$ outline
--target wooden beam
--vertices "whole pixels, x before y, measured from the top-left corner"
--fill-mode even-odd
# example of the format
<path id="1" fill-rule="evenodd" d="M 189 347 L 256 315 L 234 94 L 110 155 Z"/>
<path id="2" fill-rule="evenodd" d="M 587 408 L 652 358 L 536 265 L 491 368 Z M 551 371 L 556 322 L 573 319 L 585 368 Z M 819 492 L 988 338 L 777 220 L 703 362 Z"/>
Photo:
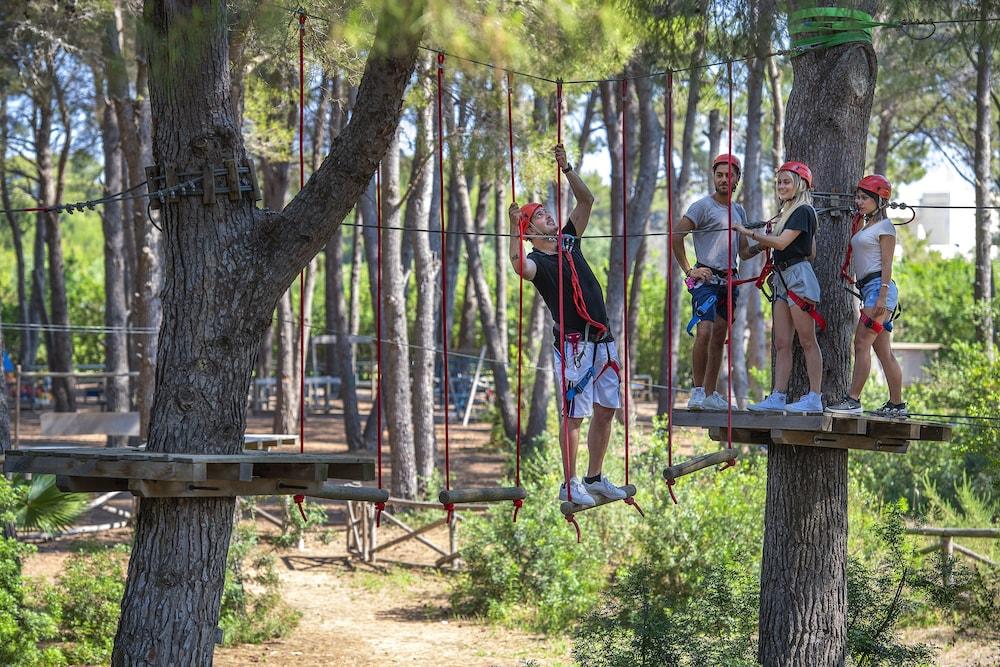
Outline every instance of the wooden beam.
<path id="1" fill-rule="evenodd" d="M 314 492 L 320 492 L 322 485 L 318 483 L 293 480 L 267 479 L 255 479 L 251 481 L 215 480 L 204 480 L 195 482 L 179 481 L 167 481 L 143 479 L 129 479 L 129 490 L 139 497 L 229 497 L 242 496 L 310 494 Z"/>
<path id="2" fill-rule="evenodd" d="M 732 414 L 732 425 L 734 429 L 764 430 L 773 428 L 818 431 L 830 430 L 833 419 L 831 415 L 822 414 L 755 413 L 739 411 Z M 727 426 L 727 413 L 723 411 L 701 411 L 677 410 L 673 413 L 675 427 L 699 427 L 703 428 L 718 427 L 723 428 Z"/>
<path id="3" fill-rule="evenodd" d="M 4 463 L 4 472 L 27 472 L 60 476 L 89 477 L 134 478 L 162 480 L 179 479 L 193 481 L 206 479 L 205 464 L 165 461 L 148 461 L 72 458 L 68 456 L 32 456 L 38 450 L 15 450 L 8 452 Z"/>
<path id="4" fill-rule="evenodd" d="M 908 442 L 904 440 L 885 438 L 877 439 L 866 436 L 839 434 L 824 432 L 795 431 L 774 429 L 770 432 L 772 440 L 775 444 L 802 446 L 824 447 L 838 449 L 852 449 L 889 452 L 894 453 L 905 453 L 908 447 Z"/>
<path id="5" fill-rule="evenodd" d="M 293 479 L 295 480 L 321 482 L 328 479 L 328 465 L 315 463 L 304 465 L 296 463 L 283 463 L 275 464 L 263 462 L 253 464 L 253 477 L 261 478 Z"/>
<path id="6" fill-rule="evenodd" d="M 735 461 L 740 455 L 740 451 L 737 447 L 730 449 L 722 449 L 712 453 L 695 457 L 665 469 L 662 474 L 664 479 L 668 484 L 672 483 L 678 478 L 706 468 L 732 460 Z"/>
<path id="7" fill-rule="evenodd" d="M 590 506 L 583 506 L 573 502 L 565 501 L 561 503 L 560 508 L 561 512 L 566 516 L 605 505 L 617 501 L 614 499 L 610 499 L 603 496 L 595 496 L 596 505 Z M 630 484 L 619 487 L 626 492 L 626 498 L 634 497 L 637 491 L 635 485 Z"/>
<path id="8" fill-rule="evenodd" d="M 732 431 L 732 438 L 734 443 L 757 445 L 767 445 L 772 444 L 770 436 L 770 429 L 759 430 L 745 429 L 744 428 L 738 429 L 734 428 Z M 723 443 L 728 441 L 728 429 L 725 427 L 713 427 L 708 430 L 710 439 L 718 442 Z"/>
<path id="9" fill-rule="evenodd" d="M 318 491 L 308 491 L 303 494 L 311 497 L 335 500 L 345 500 L 365 502 L 386 502 L 390 496 L 388 490 L 375 488 L 349 485 L 337 485 L 325 482 Z"/>
<path id="10" fill-rule="evenodd" d="M 983 538 L 1000 538 L 1000 530 L 984 528 L 960 528 L 938 527 L 906 527 L 903 532 L 910 534 L 933 536 L 947 536 L 960 537 Z"/>
<path id="11" fill-rule="evenodd" d="M 129 492 L 128 479 L 103 477 L 69 477 L 62 475 L 56 475 L 56 482 L 57 488 L 64 492 L 99 493 L 110 492 L 108 493 Z"/>
<path id="12" fill-rule="evenodd" d="M 473 488 L 442 490 L 439 494 L 439 499 L 442 504 L 458 503 L 492 502 L 522 500 L 527 497 L 524 487 L 484 487 L 482 488 Z"/>

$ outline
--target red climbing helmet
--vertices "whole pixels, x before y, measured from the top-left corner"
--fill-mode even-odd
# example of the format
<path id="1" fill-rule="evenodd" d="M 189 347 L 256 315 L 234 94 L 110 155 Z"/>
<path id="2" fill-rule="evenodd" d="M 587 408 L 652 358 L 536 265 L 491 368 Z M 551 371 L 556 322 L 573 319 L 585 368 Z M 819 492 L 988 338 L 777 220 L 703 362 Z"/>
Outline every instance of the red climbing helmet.
<path id="1" fill-rule="evenodd" d="M 889 199 L 892 193 L 891 184 L 885 176 L 878 174 L 872 174 L 863 177 L 857 184 L 857 188 L 874 194 L 883 199 Z"/>
<path id="2" fill-rule="evenodd" d="M 810 168 L 805 163 L 797 161 L 788 161 L 781 165 L 777 171 L 788 171 L 796 174 L 802 178 L 806 183 L 807 187 L 812 188 L 812 174 Z"/>
<path id="3" fill-rule="evenodd" d="M 736 168 L 737 171 L 742 172 L 741 161 L 735 156 L 728 153 L 718 155 L 713 161 L 712 166 L 713 173 L 718 164 L 729 164 Z"/>
<path id="4" fill-rule="evenodd" d="M 519 227 L 521 235 L 523 236 L 533 216 L 538 210 L 542 208 L 542 204 L 533 202 L 524 205 L 520 207 Z"/>

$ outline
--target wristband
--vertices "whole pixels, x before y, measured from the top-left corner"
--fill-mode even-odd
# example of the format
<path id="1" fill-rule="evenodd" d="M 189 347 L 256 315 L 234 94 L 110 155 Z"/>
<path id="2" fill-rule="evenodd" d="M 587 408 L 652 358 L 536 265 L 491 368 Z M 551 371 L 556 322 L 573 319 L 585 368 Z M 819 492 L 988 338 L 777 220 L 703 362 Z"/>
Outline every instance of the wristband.
<path id="1" fill-rule="evenodd" d="M 573 166 L 571 164 L 567 164 L 568 165 L 560 170 L 565 174 L 573 170 Z"/>

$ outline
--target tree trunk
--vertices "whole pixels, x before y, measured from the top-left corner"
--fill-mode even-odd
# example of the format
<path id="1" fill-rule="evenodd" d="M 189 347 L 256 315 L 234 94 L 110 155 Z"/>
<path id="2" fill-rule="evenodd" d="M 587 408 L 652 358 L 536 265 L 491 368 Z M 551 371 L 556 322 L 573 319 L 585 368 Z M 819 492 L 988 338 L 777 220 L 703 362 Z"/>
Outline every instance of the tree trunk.
<path id="1" fill-rule="evenodd" d="M 5 374 L 0 367 L 0 455 L 11 449 L 11 435 L 10 416 L 7 398 L 8 393 Z M 4 343 L 2 325 L 0 323 L 0 350 L 6 349 Z M 19 400 L 19 392 L 15 391 L 15 400 Z M 5 532 L 3 537 L 9 537 Z"/>
<path id="2" fill-rule="evenodd" d="M 125 257 L 124 220 L 121 202 L 111 201 L 104 204 L 101 218 L 104 236 L 105 325 L 108 329 L 105 335 L 105 372 L 116 374 L 105 381 L 105 395 L 108 412 L 127 412 L 130 408 L 128 369 L 127 316 L 125 274 Z M 121 144 L 118 120 L 111 102 L 105 94 L 104 85 L 105 76 L 110 80 L 110 62 L 105 59 L 105 73 L 94 67 L 96 117 L 101 119 L 101 137 L 104 167 L 104 195 L 123 191 Z M 124 446 L 127 442 L 127 436 L 107 436 L 107 447 Z M 116 36 L 113 23 L 106 32 Z"/>
<path id="3" fill-rule="evenodd" d="M 412 232 L 416 303 L 413 330 L 413 356 L 411 369 L 414 441 L 418 489 L 422 495 L 426 492 L 435 467 L 436 454 L 434 377 L 436 356 L 435 343 L 439 320 L 437 316 L 437 284 L 439 280 L 440 257 L 432 253 L 429 229 L 434 169 L 429 168 L 433 156 L 430 141 L 434 116 L 430 103 L 430 63 L 428 59 L 421 68 L 423 101 L 416 106 L 416 132 L 410 190 L 404 226 Z"/>
<path id="4" fill-rule="evenodd" d="M 50 206 L 59 202 L 61 197 L 61 179 L 69 151 L 71 132 L 65 121 L 68 113 L 57 82 L 54 66 L 50 61 L 45 67 L 41 82 L 34 92 L 38 116 L 35 138 L 39 201 L 40 206 Z M 53 211 L 38 213 L 40 227 L 44 229 L 47 252 L 50 311 L 50 322 L 59 328 L 47 335 L 48 363 L 50 371 L 72 372 L 72 338 L 66 327 L 70 325 L 59 214 Z M 52 377 L 52 390 L 55 410 L 59 412 L 75 411 L 75 380 L 71 377 Z M 53 128 L 54 100 L 60 108 L 64 121 L 64 140 L 58 166 L 54 165 L 50 141 Z"/>
<path id="5" fill-rule="evenodd" d="M 31 273 L 31 289 L 29 299 L 29 322 L 33 325 L 41 325 L 47 327 L 49 320 L 45 305 L 46 275 L 46 218 L 41 215 L 36 215 L 33 248 L 33 267 Z M 36 328 L 24 333 L 28 342 L 26 354 L 22 359 L 22 364 L 31 369 L 35 368 L 39 347 L 43 338 L 48 346 L 51 342 L 51 333 L 46 327 L 41 333 Z"/>
<path id="6" fill-rule="evenodd" d="M 774 26 L 775 0 L 757 0 L 751 6 L 755 59 L 751 61 L 747 85 L 748 103 L 745 152 L 742 179 L 744 206 L 751 221 L 764 220 L 761 169 L 762 156 L 761 141 L 763 88 L 767 58 Z M 760 294 L 752 284 L 746 284 L 736 304 L 735 321 L 732 331 L 737 333 L 733 343 L 733 385 L 738 404 L 743 408 L 750 391 L 749 366 L 762 367 L 766 357 L 753 346 L 760 346 L 765 335 Z M 763 254 L 741 262 L 741 278 L 748 278 L 759 274 L 763 267 Z"/>
<path id="7" fill-rule="evenodd" d="M 382 245 L 384 256 L 381 263 L 384 334 L 386 342 L 383 346 L 383 408 L 387 423 L 392 464 L 391 489 L 394 496 L 404 498 L 416 498 L 417 480 L 412 412 L 412 398 L 409 373 L 410 364 L 405 287 L 401 259 L 402 233 L 400 229 L 400 204 L 399 147 L 398 133 L 391 142 L 383 164 L 383 217 L 384 225 Z"/>
<path id="8" fill-rule="evenodd" d="M 523 455 L 527 458 L 539 451 L 542 444 L 540 436 L 545 432 L 554 394 L 553 377 L 553 351 L 551 332 L 554 325 L 552 317 L 540 296 L 536 291 L 532 304 L 528 327 L 523 333 L 523 339 L 528 350 L 537 349 L 535 354 L 525 354 L 523 364 L 533 366 L 534 375 L 527 427 L 522 439 Z M 531 341 L 538 341 L 536 349 L 531 347 Z"/>
<path id="9" fill-rule="evenodd" d="M 5 210 L 5 217 L 11 230 L 16 266 L 17 312 L 17 323 L 22 326 L 27 325 L 30 321 L 23 239 L 24 232 L 16 215 L 12 212 L 13 206 L 7 184 L 6 160 L 8 141 L 7 104 L 7 92 L 0 90 L 0 124 L 0 204 Z M 21 330 L 19 338 L 18 360 L 22 363 L 27 363 L 29 332 L 26 328 Z"/>
<path id="10" fill-rule="evenodd" d="M 878 113 L 879 125 L 876 142 L 873 171 L 878 174 L 886 174 L 888 170 L 888 160 L 892 136 L 894 113 L 890 102 L 889 105 Z"/>
<path id="11" fill-rule="evenodd" d="M 247 394 L 256 350 L 280 295 L 285 292 L 297 273 L 323 246 L 360 196 L 396 129 L 404 88 L 411 75 L 425 6 L 418 2 L 380 16 L 373 46 L 362 78 L 355 121 L 331 147 L 330 154 L 311 180 L 280 213 L 255 209 L 248 196 L 235 201 L 220 197 L 215 206 L 206 206 L 197 198 L 183 196 L 162 208 L 166 277 L 163 295 L 165 336 L 160 338 L 157 377 L 148 451 L 230 454 L 241 452 Z M 141 501 L 112 661 L 112 665 L 211 665 L 234 505 L 232 498 L 150 498 Z M 230 97 L 226 6 L 205 1 L 183 6 L 150 0 L 144 14 L 151 47 L 151 101 L 155 122 L 154 151 L 157 162 L 184 170 L 246 156 Z"/>
<path id="12" fill-rule="evenodd" d="M 708 153 L 707 157 L 709 162 L 705 164 L 705 173 L 709 175 L 706 180 L 707 184 L 707 194 L 712 195 L 715 191 L 714 180 L 711 175 L 712 171 L 711 160 L 721 152 L 720 148 L 722 135 L 724 128 L 719 109 L 712 109 L 709 113 L 708 124 L 706 133 L 709 143 Z"/>
<path id="13" fill-rule="evenodd" d="M 759 658 L 763 665 L 845 665 L 846 659 L 847 457 L 847 450 L 775 445 L 769 448 L 759 630 Z M 786 155 L 810 164 L 818 191 L 850 192 L 863 166 L 877 67 L 873 48 L 857 43 L 812 51 L 793 59 L 794 84 L 789 99 L 785 131 Z M 818 336 L 824 357 L 824 396 L 828 401 L 845 393 L 850 377 L 854 318 L 849 294 L 839 288 L 839 268 L 835 262 L 817 262 L 815 266 L 824 297 L 820 307 L 830 326 Z M 824 214 L 819 221 L 818 257 L 840 256 L 848 240 L 849 229 Z M 807 390 L 806 374 L 800 348 L 796 344 L 790 393 L 798 396 Z M 873 2 L 863 9 L 874 15 Z"/>
<path id="14" fill-rule="evenodd" d="M 783 162 L 784 142 L 785 104 L 782 92 L 781 71 L 778 66 L 776 57 L 770 57 L 767 61 L 767 75 L 771 97 L 772 121 L 772 140 L 771 163 L 772 171 L 776 172 L 778 168 Z"/>
<path id="15" fill-rule="evenodd" d="M 990 102 L 993 40 L 994 36 L 986 21 L 990 13 L 989 2 L 980 2 L 980 18 L 983 22 L 978 26 L 979 34 L 976 52 L 976 121 L 974 159 L 976 214 L 976 234 L 974 299 L 982 304 L 977 328 L 980 340 L 984 343 L 990 359 L 994 358 L 994 324 L 990 302 L 993 295 L 991 249 L 993 240 L 992 231 L 992 211 L 984 207 L 991 205 L 991 108 Z"/>

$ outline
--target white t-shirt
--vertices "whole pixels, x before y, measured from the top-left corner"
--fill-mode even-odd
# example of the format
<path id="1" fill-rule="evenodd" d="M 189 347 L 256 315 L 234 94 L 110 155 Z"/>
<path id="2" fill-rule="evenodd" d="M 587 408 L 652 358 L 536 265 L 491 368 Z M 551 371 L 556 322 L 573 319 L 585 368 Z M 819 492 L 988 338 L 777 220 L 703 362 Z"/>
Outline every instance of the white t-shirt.
<path id="1" fill-rule="evenodd" d="M 683 215 L 694 223 L 696 233 L 692 234 L 697 261 L 703 265 L 723 271 L 727 269 L 729 257 L 729 247 L 726 232 L 729 225 L 729 215 L 727 206 L 718 202 L 713 196 L 706 196 L 694 202 Z M 747 225 L 747 217 L 744 209 L 741 205 L 734 202 L 732 206 L 732 223 Z M 734 270 L 738 261 L 739 236 L 738 232 L 732 232 L 732 261 Z"/>
<path id="2" fill-rule="evenodd" d="M 859 280 L 870 274 L 882 271 L 882 259 L 880 241 L 881 236 L 889 236 L 896 237 L 896 229 L 889 219 L 882 220 L 861 229 L 851 238 L 852 260 L 855 277 Z"/>

